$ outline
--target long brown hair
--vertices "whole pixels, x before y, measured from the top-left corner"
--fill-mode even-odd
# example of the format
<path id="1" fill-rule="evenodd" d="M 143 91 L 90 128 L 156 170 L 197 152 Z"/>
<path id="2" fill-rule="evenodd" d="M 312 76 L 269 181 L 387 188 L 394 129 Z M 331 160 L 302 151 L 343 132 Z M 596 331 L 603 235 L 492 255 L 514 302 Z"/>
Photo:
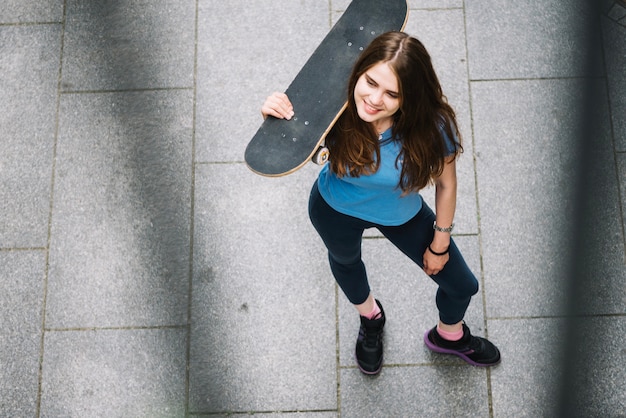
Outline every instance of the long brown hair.
<path id="1" fill-rule="evenodd" d="M 356 177 L 373 173 L 378 170 L 380 158 L 380 146 L 377 134 L 369 123 L 365 122 L 358 116 L 354 95 L 356 83 L 365 72 L 378 63 L 388 63 L 398 79 L 400 107 L 394 115 L 393 136 L 401 141 L 402 149 L 395 165 L 401 164 L 401 177 L 398 185 L 405 193 L 418 191 L 434 181 L 443 171 L 447 149 L 442 132 L 442 128 L 450 140 L 460 137 L 457 126 L 455 112 L 448 104 L 432 65 L 431 59 L 423 44 L 418 40 L 402 32 L 389 32 L 376 37 L 358 59 L 354 66 L 348 84 L 348 106 L 329 134 L 326 141 L 331 153 L 330 169 L 340 177 L 347 175 Z M 459 138 L 455 145 L 455 156 L 463 151 Z"/>

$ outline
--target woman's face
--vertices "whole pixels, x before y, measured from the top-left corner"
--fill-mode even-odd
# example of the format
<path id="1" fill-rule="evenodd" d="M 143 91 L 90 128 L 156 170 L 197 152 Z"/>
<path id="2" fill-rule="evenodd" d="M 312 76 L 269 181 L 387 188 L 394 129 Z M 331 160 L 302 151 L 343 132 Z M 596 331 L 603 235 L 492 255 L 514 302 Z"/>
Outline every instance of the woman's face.
<path id="1" fill-rule="evenodd" d="M 366 122 L 372 123 L 377 132 L 382 132 L 392 126 L 393 122 L 393 116 L 398 110 L 400 106 L 399 90 L 397 78 L 387 62 L 380 62 L 369 69 L 358 78 L 354 91 L 354 98 L 358 114 L 361 119 Z"/>

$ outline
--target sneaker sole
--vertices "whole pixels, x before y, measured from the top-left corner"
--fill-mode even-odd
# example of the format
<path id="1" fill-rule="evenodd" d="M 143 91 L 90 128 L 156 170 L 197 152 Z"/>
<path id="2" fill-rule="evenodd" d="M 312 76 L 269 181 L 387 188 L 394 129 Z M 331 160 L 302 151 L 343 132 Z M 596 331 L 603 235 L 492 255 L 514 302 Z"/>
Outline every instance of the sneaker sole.
<path id="1" fill-rule="evenodd" d="M 358 367 L 361 372 L 367 375 L 375 375 L 379 374 L 382 369 L 382 357 L 381 360 L 381 364 L 378 368 L 378 369 L 374 371 L 370 371 L 363 369 L 356 359 L 356 355 L 355 353 L 354 358 L 356 363 Z"/>
<path id="2" fill-rule="evenodd" d="M 447 349 L 438 346 L 431 342 L 428 336 L 431 330 L 428 330 L 424 335 L 424 341 L 426 345 L 431 351 L 442 354 L 450 354 L 458 356 L 469 364 L 473 366 L 480 367 L 486 367 L 493 366 L 499 363 L 500 359 L 495 362 L 491 363 L 478 363 L 473 360 L 463 353 L 455 350 Z"/>

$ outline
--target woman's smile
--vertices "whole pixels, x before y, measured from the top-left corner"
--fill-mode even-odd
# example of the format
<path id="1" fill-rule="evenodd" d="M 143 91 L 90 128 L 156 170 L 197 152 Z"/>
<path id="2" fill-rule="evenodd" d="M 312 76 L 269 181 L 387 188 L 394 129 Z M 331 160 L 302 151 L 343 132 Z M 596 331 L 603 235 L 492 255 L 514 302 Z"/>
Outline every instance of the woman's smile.
<path id="1" fill-rule="evenodd" d="M 364 102 L 365 106 L 364 108 L 367 113 L 373 115 L 374 115 L 382 110 L 380 109 L 378 109 L 366 102 Z"/>

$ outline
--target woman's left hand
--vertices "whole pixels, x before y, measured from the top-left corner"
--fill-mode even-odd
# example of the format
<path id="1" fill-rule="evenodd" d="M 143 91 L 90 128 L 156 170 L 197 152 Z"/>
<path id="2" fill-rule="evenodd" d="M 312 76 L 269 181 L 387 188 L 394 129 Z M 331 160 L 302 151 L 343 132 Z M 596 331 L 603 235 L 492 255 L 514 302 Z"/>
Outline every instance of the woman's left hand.
<path id="1" fill-rule="evenodd" d="M 429 275 L 433 275 L 438 274 L 442 270 L 449 259 L 449 254 L 447 253 L 439 256 L 434 254 L 427 248 L 425 252 L 423 257 L 424 271 Z"/>

